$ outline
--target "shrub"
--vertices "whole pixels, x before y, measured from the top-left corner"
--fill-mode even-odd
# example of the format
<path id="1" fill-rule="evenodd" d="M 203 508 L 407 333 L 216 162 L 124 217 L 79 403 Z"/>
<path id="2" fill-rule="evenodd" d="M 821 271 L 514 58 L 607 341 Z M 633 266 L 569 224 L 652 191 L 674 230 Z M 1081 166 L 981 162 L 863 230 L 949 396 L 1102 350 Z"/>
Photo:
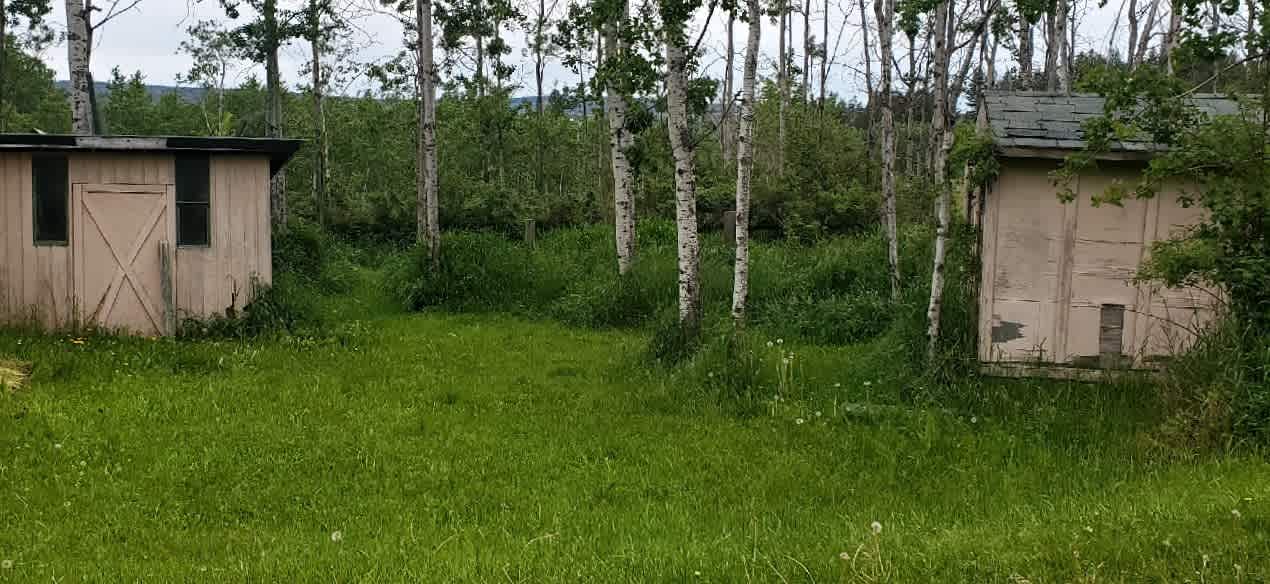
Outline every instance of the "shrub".
<path id="1" fill-rule="evenodd" d="M 320 332 L 325 324 L 319 305 L 320 293 L 294 274 L 283 272 L 276 275 L 273 285 L 259 289 L 254 299 L 244 307 L 240 315 L 234 312 L 206 319 L 189 318 L 181 322 L 178 336 L 194 339 L 225 338 L 243 339 L 275 334 L 310 335 Z"/>
<path id="2" fill-rule="evenodd" d="M 1157 434 L 1161 442 L 1171 446 L 1194 450 L 1228 447 L 1243 444 L 1270 445 L 1270 335 L 1250 324 L 1228 317 L 1219 322 L 1199 338 L 1189 351 L 1169 363 L 1158 387 L 1170 415 Z"/>

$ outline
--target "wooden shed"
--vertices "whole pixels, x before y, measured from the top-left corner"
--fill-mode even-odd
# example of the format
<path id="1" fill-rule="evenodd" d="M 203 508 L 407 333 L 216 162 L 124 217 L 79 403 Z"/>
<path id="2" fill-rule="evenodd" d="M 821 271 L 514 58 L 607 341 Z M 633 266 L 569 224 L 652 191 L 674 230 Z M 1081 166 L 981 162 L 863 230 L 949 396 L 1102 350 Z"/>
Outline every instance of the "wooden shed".
<path id="1" fill-rule="evenodd" d="M 93 327 L 150 336 L 173 334 L 179 319 L 220 315 L 249 303 L 258 286 L 272 283 L 269 182 L 301 146 L 299 141 L 237 138 L 63 136 L 59 135 L 0 135 L 0 323 L 29 323 L 51 328 Z"/>
<path id="2" fill-rule="evenodd" d="M 1203 209 L 1182 205 L 1178 185 L 1167 186 L 1159 196 L 1147 199 L 1126 198 L 1121 205 L 1094 205 L 1093 198 L 1118 181 L 1132 187 L 1158 146 L 1147 142 L 1124 141 L 1099 158 L 1097 170 L 1081 174 L 1073 186 L 1077 196 L 1072 202 L 1062 203 L 1051 174 L 1070 153 L 1083 148 L 1082 122 L 1103 113 L 1104 101 L 1096 95 L 989 92 L 984 101 L 1000 165 L 1000 174 L 980 200 L 968 206 L 972 222 L 980 222 L 982 268 L 979 297 L 979 357 L 988 372 L 1010 375 L 1053 374 L 1082 377 L 1091 369 L 1150 367 L 1154 361 L 1186 348 L 1199 328 L 1212 317 L 1214 293 L 1199 289 L 1165 289 L 1152 284 L 1135 282 L 1134 276 L 1153 242 L 1163 240 L 1203 218 Z M 1194 103 L 1209 114 L 1236 114 L 1237 104 L 1214 96 L 1196 96 Z"/>

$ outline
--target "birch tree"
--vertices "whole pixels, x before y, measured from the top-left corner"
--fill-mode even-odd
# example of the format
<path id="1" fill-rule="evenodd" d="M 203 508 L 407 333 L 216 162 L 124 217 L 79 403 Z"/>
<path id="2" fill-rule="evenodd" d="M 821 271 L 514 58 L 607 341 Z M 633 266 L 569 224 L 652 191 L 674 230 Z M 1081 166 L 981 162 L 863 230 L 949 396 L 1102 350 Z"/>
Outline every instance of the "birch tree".
<path id="1" fill-rule="evenodd" d="M 94 131 L 94 113 L 92 109 L 90 90 L 92 83 L 89 68 L 89 57 L 90 45 L 87 9 L 83 0 L 66 0 L 68 65 L 70 76 L 70 83 L 68 91 L 72 115 L 72 132 L 77 135 L 92 135 Z"/>
<path id="2" fill-rule="evenodd" d="M 880 59 L 883 64 L 880 70 L 880 90 L 879 101 L 881 112 L 881 131 L 882 189 L 883 201 L 882 218 L 888 253 L 888 268 L 892 301 L 898 300 L 900 291 L 900 280 L 895 173 L 896 147 L 892 83 L 892 68 L 889 64 L 893 61 L 893 37 L 895 21 L 895 0 L 875 0 L 874 5 L 880 48 Z"/>
<path id="3" fill-rule="evenodd" d="M 307 31 L 302 13 L 280 10 L 276 0 L 218 0 L 229 19 L 238 20 L 241 16 L 240 7 L 245 4 L 255 12 L 256 18 L 234 28 L 230 33 L 236 45 L 254 62 L 264 64 L 266 71 L 266 92 L 265 115 L 266 133 L 268 137 L 281 139 L 285 136 L 282 81 L 279 63 L 279 52 L 282 46 L 293 38 L 304 36 Z M 285 232 L 289 218 L 288 206 L 286 196 L 286 172 L 279 172 L 271 179 L 270 192 L 271 217 L 276 231 Z"/>
<path id="4" fill-rule="evenodd" d="M 609 129 L 610 154 L 614 185 L 615 240 L 617 252 L 619 273 L 625 275 L 632 269 L 636 255 L 636 230 L 633 169 L 627 155 L 634 144 L 634 135 L 628 127 L 628 99 L 624 89 L 630 86 L 624 80 L 623 72 L 629 48 L 623 36 L 627 25 L 628 6 L 624 0 L 619 0 L 614 14 L 605 19 L 605 58 L 608 63 L 606 74 L 605 106 Z"/>
<path id="5" fill-rule="evenodd" d="M 754 143 L 755 101 L 758 53 L 761 35 L 761 16 L 759 0 L 746 0 L 748 32 L 744 65 L 737 146 L 736 221 L 736 241 L 732 314 L 735 327 L 740 330 L 745 326 L 749 286 L 749 223 L 751 188 L 754 160 Z"/>
<path id="6" fill-rule="evenodd" d="M 693 13 L 692 6 L 677 0 L 662 0 L 662 33 L 665 55 L 665 82 L 667 98 L 667 121 L 675 168 L 679 314 L 679 321 L 685 337 L 694 339 L 700 334 L 701 320 L 700 275 L 700 247 L 697 218 L 695 143 L 689 122 L 688 107 L 688 74 L 690 54 L 685 28 Z"/>
<path id="7" fill-rule="evenodd" d="M 788 52 L 786 31 L 789 27 L 789 17 L 788 0 L 777 0 L 776 5 L 779 20 L 778 35 L 778 42 L 777 79 L 779 98 L 778 117 L 778 136 L 776 157 L 777 161 L 778 173 L 783 175 L 785 166 L 785 148 L 787 132 L 787 112 L 789 105 L 789 68 L 790 62 Z"/>
<path id="8" fill-rule="evenodd" d="M 435 88 L 437 73 L 434 55 L 432 14 L 432 0 L 417 0 L 415 4 L 417 36 L 416 44 L 418 133 L 416 169 L 417 177 L 417 239 L 425 243 L 433 270 L 440 268 L 441 242 L 439 220 L 439 195 L 437 171 L 436 111 Z"/>

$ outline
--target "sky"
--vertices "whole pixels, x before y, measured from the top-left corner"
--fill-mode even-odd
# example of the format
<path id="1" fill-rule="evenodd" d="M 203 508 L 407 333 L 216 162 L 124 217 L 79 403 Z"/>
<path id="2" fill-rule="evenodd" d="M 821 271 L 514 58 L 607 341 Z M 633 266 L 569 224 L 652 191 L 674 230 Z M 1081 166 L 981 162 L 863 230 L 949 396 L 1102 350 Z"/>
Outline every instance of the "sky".
<path id="1" fill-rule="evenodd" d="M 179 53 L 180 43 L 187 38 L 185 28 L 200 20 L 228 20 L 216 0 L 141 0 L 136 8 L 115 18 L 99 30 L 91 64 L 95 80 L 106 80 L 115 66 L 127 74 L 140 70 L 150 84 L 177 85 L 178 76 L 190 69 L 190 58 Z M 858 9 L 856 2 L 838 0 L 830 5 L 830 49 L 837 48 L 828 82 L 829 91 L 848 98 L 862 96 L 864 84 Z M 358 47 L 357 60 L 369 62 L 390 58 L 402 48 L 403 34 L 400 24 L 389 15 L 372 13 L 360 20 L 354 39 Z M 1093 0 L 1076 0 L 1078 6 L 1087 5 L 1085 20 L 1078 29 L 1077 49 L 1094 48 L 1105 50 L 1107 38 L 1120 4 L 1112 0 L 1100 9 Z M 709 75 L 717 78 L 722 74 L 726 35 L 722 13 L 718 13 L 707 25 L 703 16 L 697 17 L 695 36 L 706 26 L 703 63 Z M 525 53 L 526 40 L 524 31 L 506 33 L 513 50 L 511 59 L 519 62 L 513 81 L 523 86 L 518 95 L 533 94 L 532 68 Z M 308 58 L 306 48 L 297 44 L 285 48 L 280 56 L 284 81 L 292 85 L 303 84 L 300 72 Z M 760 75 L 771 75 L 777 50 L 776 26 L 765 20 L 762 43 L 764 56 L 760 61 Z M 547 90 L 577 83 L 577 75 L 555 62 L 547 68 Z M 53 45 L 42 55 L 62 80 L 68 77 L 65 45 Z M 821 35 L 824 0 L 812 8 L 812 33 L 818 40 Z M 746 27 L 739 22 L 735 29 L 739 85 L 740 52 L 744 50 Z M 54 0 L 53 27 L 64 31 L 64 2 Z M 795 14 L 796 60 L 801 63 L 802 16 Z M 241 81 L 251 74 L 263 78 L 262 68 L 246 65 L 234 75 Z M 1011 56 L 1003 48 L 998 56 L 999 70 L 1009 67 Z M 343 88 L 344 92 L 357 92 L 369 86 L 363 79 Z M 902 57 L 906 48 L 899 38 L 896 45 L 897 57 Z M 872 21 L 872 0 L 864 1 Z M 1043 48 L 1038 47 L 1038 58 L 1043 58 Z M 284 6 L 297 0 L 281 0 Z M 97 0 L 100 6 L 109 0 Z"/>

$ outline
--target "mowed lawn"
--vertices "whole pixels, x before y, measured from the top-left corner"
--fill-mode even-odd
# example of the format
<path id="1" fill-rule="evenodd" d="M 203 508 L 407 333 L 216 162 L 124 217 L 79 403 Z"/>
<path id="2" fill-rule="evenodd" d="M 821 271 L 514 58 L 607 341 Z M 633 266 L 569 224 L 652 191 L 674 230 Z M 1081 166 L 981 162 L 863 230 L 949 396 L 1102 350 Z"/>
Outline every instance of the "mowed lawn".
<path id="1" fill-rule="evenodd" d="M 631 332 L 593 332 L 502 317 L 384 314 L 344 325 L 329 341 L 183 342 L 0 334 L 0 353 L 36 363 L 30 386 L 0 399 L 0 581 L 109 581 L 834 582 L 838 581 L 965 582 L 1265 581 L 1270 578 L 1270 465 L 1259 454 L 1171 456 L 1153 447 L 1127 391 L 1079 385 L 992 382 L 973 386 L 986 395 L 955 408 L 865 407 L 863 403 L 901 403 L 885 375 L 885 348 L 858 349 L 873 365 L 856 367 L 851 349 L 799 347 L 798 393 L 745 417 L 690 387 L 683 375 L 641 366 L 645 335 Z"/>

